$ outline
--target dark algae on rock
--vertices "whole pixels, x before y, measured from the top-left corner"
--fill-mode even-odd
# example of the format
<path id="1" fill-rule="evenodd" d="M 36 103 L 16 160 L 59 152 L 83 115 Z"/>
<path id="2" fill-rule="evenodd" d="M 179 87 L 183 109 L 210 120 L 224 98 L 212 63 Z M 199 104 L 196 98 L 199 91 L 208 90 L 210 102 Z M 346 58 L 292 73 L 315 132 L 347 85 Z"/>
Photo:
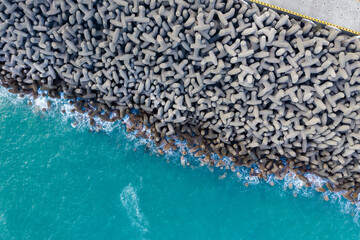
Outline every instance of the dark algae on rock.
<path id="1" fill-rule="evenodd" d="M 329 180 L 327 188 L 332 191 L 347 190 L 343 197 L 356 202 L 360 184 L 360 166 L 359 162 L 360 142 L 359 128 L 360 122 L 360 99 L 358 94 L 360 89 L 360 37 L 342 34 L 338 29 L 326 27 L 322 28 L 307 20 L 296 20 L 284 14 L 241 1 L 199 0 L 64 0 L 2 0 L 0 4 L 0 60 L 2 85 L 9 88 L 12 93 L 33 94 L 36 98 L 39 87 L 52 97 L 59 97 L 62 92 L 67 99 L 73 99 L 75 111 L 89 114 L 92 126 L 96 124 L 93 117 L 97 116 L 106 121 L 118 120 L 131 109 L 138 109 L 140 113 L 133 128 L 142 124 L 151 128 L 155 142 L 166 149 L 175 148 L 172 136 L 187 140 L 191 152 L 198 156 L 203 156 L 212 164 L 210 153 L 216 153 L 221 159 L 226 156 L 231 158 L 235 165 L 257 165 L 260 170 L 258 176 L 264 178 L 269 174 L 281 175 L 290 170 L 308 185 L 310 184 L 304 174 L 312 173 Z"/>

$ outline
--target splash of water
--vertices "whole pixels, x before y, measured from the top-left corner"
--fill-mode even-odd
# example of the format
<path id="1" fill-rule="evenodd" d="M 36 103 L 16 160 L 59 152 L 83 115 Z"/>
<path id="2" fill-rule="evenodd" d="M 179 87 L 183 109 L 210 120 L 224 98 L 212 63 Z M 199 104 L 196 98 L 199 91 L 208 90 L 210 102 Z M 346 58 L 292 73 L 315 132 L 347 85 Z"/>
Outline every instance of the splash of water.
<path id="1" fill-rule="evenodd" d="M 89 122 L 90 118 L 87 114 L 81 114 L 77 112 L 72 112 L 73 106 L 70 105 L 68 100 L 64 99 L 62 94 L 60 99 L 53 99 L 46 96 L 41 96 L 42 91 L 38 91 L 40 95 L 36 100 L 30 95 L 26 95 L 23 99 L 18 95 L 11 94 L 4 87 L 0 86 L 0 105 L 6 99 L 11 99 L 12 104 L 25 104 L 30 101 L 33 103 L 32 108 L 35 114 L 41 112 L 43 108 L 47 109 L 47 102 L 51 101 L 51 108 L 42 113 L 54 117 L 58 117 L 61 111 L 61 120 L 67 123 L 70 121 L 72 126 L 80 131 L 89 130 L 102 131 L 109 134 L 117 130 L 121 134 L 126 134 L 129 141 L 128 150 L 134 147 L 147 146 L 151 153 L 158 154 L 158 149 L 152 140 L 135 137 L 138 130 L 127 134 L 124 129 L 124 124 L 130 124 L 129 116 L 125 116 L 121 121 L 111 122 L 106 122 L 95 116 L 96 126 L 91 126 Z M 309 197 L 321 196 L 322 197 L 328 196 L 331 203 L 340 205 L 343 213 L 350 214 L 354 217 L 354 221 L 359 225 L 360 213 L 360 203 L 352 203 L 341 196 L 342 192 L 331 192 L 328 190 L 323 193 L 319 193 L 314 190 L 318 187 L 324 186 L 327 181 L 315 175 L 309 174 L 305 174 L 311 184 L 311 187 L 305 187 L 305 183 L 298 179 L 295 174 L 289 172 L 282 180 L 276 179 L 274 175 L 269 175 L 266 183 L 280 185 L 286 191 L 290 189 L 294 194 Z M 248 167 L 238 167 L 233 165 L 232 161 L 228 157 L 221 160 L 226 164 L 220 169 L 220 175 L 232 168 L 234 178 L 251 185 L 259 184 L 262 180 L 255 176 L 250 176 Z M 175 139 L 175 142 L 178 147 L 176 151 L 170 150 L 166 152 L 166 156 L 172 163 L 180 165 L 181 153 L 183 150 L 187 151 L 186 142 Z M 214 169 L 207 164 L 200 162 L 201 158 L 197 158 L 193 156 L 186 156 L 183 160 L 185 161 L 185 165 L 194 168 L 206 166 L 214 173 Z M 130 184 L 125 190 L 129 191 L 134 190 L 135 194 L 135 200 L 137 200 L 136 191 Z M 215 165 L 219 161 L 218 156 L 214 154 L 211 158 L 215 160 Z M 149 129 L 147 129 L 147 135 L 151 134 Z"/>

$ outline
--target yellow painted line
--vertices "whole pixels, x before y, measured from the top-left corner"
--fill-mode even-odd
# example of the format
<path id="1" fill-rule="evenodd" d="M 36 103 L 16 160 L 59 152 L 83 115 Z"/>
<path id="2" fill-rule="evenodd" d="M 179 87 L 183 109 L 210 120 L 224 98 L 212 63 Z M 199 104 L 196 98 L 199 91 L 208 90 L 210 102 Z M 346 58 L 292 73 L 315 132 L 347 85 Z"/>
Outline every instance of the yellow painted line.
<path id="1" fill-rule="evenodd" d="M 360 32 L 359 32 L 346 28 L 330 23 L 324 21 L 311 17 L 305 15 L 292 11 L 286 9 L 270 4 L 266 3 L 256 0 L 247 0 L 254 3 L 255 3 L 271 8 L 285 12 L 291 14 L 316 22 L 330 26 L 352 33 L 358 35 L 360 35 Z"/>

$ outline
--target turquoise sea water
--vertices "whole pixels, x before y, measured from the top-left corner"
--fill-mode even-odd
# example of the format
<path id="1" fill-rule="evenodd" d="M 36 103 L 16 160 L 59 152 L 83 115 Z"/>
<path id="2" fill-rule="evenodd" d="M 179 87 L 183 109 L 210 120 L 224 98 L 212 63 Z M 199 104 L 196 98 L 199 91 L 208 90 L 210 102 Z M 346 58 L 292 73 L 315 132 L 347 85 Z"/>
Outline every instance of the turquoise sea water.
<path id="1" fill-rule="evenodd" d="M 105 132 L 90 132 L 87 124 L 79 122 L 76 128 L 72 127 L 73 118 L 61 114 L 59 110 L 48 112 L 42 112 L 39 107 L 43 102 L 39 101 L 37 106 L 28 106 L 25 101 L 6 93 L 0 88 L 0 239 L 200 239 L 360 239 L 360 227 L 357 223 L 357 211 L 348 203 L 331 195 L 330 202 L 325 202 L 320 193 L 302 189 L 298 190 L 298 198 L 293 197 L 293 190 L 284 190 L 284 181 L 277 182 L 273 187 L 264 182 L 244 186 L 245 180 L 238 178 L 236 174 L 230 173 L 223 179 L 218 178 L 224 173 L 216 169 L 213 173 L 206 167 L 181 167 L 179 153 L 162 156 L 156 156 L 154 149 L 147 150 L 140 140 L 126 134 L 123 127 L 104 125 Z"/>

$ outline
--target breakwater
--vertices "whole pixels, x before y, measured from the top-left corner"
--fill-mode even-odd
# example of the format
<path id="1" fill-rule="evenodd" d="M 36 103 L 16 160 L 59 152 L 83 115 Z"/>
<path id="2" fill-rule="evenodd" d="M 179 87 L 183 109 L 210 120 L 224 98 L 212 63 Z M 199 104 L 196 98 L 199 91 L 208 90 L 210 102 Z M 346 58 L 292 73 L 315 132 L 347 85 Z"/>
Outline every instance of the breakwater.
<path id="1" fill-rule="evenodd" d="M 137 198 L 140 212 L 149 224 L 146 239 L 169 239 L 169 236 L 181 236 L 190 240 L 195 236 L 222 239 L 235 239 L 241 236 L 247 239 L 262 239 L 267 235 L 299 239 L 320 237 L 332 239 L 334 235 L 339 239 L 357 239 L 359 235 L 358 212 L 350 202 L 343 199 L 339 193 L 314 193 L 313 187 L 298 189 L 297 185 L 302 183 L 296 179 L 275 180 L 273 188 L 262 180 L 255 182 L 251 181 L 249 187 L 244 187 L 244 182 L 248 182 L 246 167 L 241 167 L 241 179 L 237 178 L 236 174 L 228 173 L 226 178 L 217 180 L 225 172 L 215 168 L 213 173 L 209 172 L 207 166 L 197 167 L 198 159 L 186 156 L 191 165 L 182 169 L 179 160 L 181 155 L 177 152 L 170 152 L 161 156 L 156 156 L 157 150 L 152 141 L 142 139 L 126 133 L 123 126 L 119 121 L 112 123 L 95 120 L 104 129 L 96 134 L 87 132 L 92 128 L 84 119 L 87 115 L 72 112 L 66 100 L 61 100 L 40 97 L 33 101 L 31 95 L 21 99 L 19 95 L 9 94 L 6 89 L 0 87 L 0 127 L 1 179 L 0 215 L 2 236 L 6 239 L 16 238 L 39 239 L 46 239 L 50 237 L 62 239 L 74 239 L 74 235 L 84 239 L 136 239 L 141 230 L 132 220 L 140 219 L 131 211 L 132 207 L 125 208 L 121 197 L 126 198 L 130 183 L 136 194 L 134 206 Z M 47 99 L 53 103 L 50 110 L 42 113 L 41 108 L 47 108 Z M 322 200 L 323 194 L 329 194 L 329 203 Z M 72 128 L 68 122 L 77 122 L 77 128 Z M 292 198 L 293 191 L 297 193 L 298 199 Z M 230 231 L 235 222 L 239 223 L 237 227 Z M 146 150 L 147 143 L 151 143 L 151 148 Z M 89 230 L 89 226 L 100 226 L 96 228 Z M 25 106 L 31 100 L 33 106 Z M 274 176 L 269 176 L 268 181 L 272 180 Z M 60 113 L 65 108 L 66 114 Z M 294 238 L 294 232 L 299 232 Z"/>
<path id="2" fill-rule="evenodd" d="M 151 0 L 139 1 L 19 1 L 15 3 L 3 0 L 0 4 L 0 55 L 2 84 L 14 93 L 36 95 L 39 88 L 48 92 L 50 97 L 58 97 L 62 91 L 66 98 L 74 99 L 76 111 L 89 114 L 94 125 L 93 117 L 98 116 L 103 120 L 116 121 L 131 109 L 136 108 L 141 112 L 141 124 L 150 127 L 159 146 L 169 137 L 175 135 L 188 140 L 188 146 L 195 155 L 202 156 L 211 164 L 211 153 L 216 153 L 221 158 L 228 156 L 237 165 L 258 165 L 261 171 L 257 174 L 264 179 L 269 174 L 281 176 L 290 170 L 298 174 L 299 178 L 309 184 L 303 174 L 309 172 L 330 180 L 326 187 L 334 191 L 346 189 L 345 197 L 352 201 L 357 200 L 360 180 L 360 165 L 357 160 L 360 147 L 358 134 L 359 116 L 358 96 L 360 75 L 360 39 L 342 34 L 339 30 L 331 28 L 321 28 L 308 21 L 297 21 L 286 15 L 240 1 L 159 1 Z M 281 159 L 286 158 L 286 165 Z"/>

